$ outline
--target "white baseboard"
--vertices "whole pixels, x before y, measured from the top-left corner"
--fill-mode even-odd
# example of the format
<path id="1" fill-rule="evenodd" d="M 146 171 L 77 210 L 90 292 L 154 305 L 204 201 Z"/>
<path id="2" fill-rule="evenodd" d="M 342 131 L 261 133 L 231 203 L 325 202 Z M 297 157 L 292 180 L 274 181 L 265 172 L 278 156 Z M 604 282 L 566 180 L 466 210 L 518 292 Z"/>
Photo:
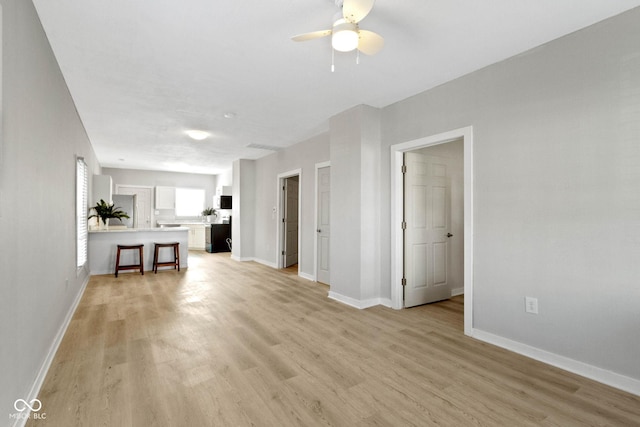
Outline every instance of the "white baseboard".
<path id="1" fill-rule="evenodd" d="M 29 392 L 26 401 L 30 402 L 34 399 L 37 399 L 40 390 L 43 384 L 49 369 L 70 323 L 83 295 L 90 278 L 90 274 L 87 274 L 80 289 L 68 311 L 50 347 L 46 357 L 42 364 Z M 19 418 L 14 421 L 13 427 L 21 427 L 25 425 L 28 419 L 29 418 Z"/>
<path id="2" fill-rule="evenodd" d="M 272 262 L 266 261 L 259 258 L 253 257 L 239 257 L 232 255 L 230 259 L 241 262 L 252 262 L 250 261 L 256 262 L 260 264 L 268 266 L 272 268 L 278 268 L 277 264 Z"/>
<path id="3" fill-rule="evenodd" d="M 543 350 L 477 329 L 473 329 L 471 337 L 503 348 L 573 373 L 613 387 L 636 395 L 640 397 L 640 380 L 638 380 L 625 376 L 572 359 Z"/>
<path id="4" fill-rule="evenodd" d="M 328 293 L 328 298 L 332 299 L 337 301 L 355 308 L 361 309 L 360 305 L 360 301 L 353 298 L 349 297 L 330 291 Z"/>
<path id="5" fill-rule="evenodd" d="M 298 273 L 299 277 L 300 277 L 307 280 L 315 282 L 316 281 L 314 276 L 306 273 L 300 272 Z"/>
<path id="6" fill-rule="evenodd" d="M 364 300 L 360 300 L 339 294 L 335 292 L 330 291 L 328 294 L 328 298 L 329 298 L 358 309 L 364 309 L 378 305 L 382 305 L 391 308 L 392 306 L 390 299 L 382 298 L 375 298 Z"/>
<path id="7" fill-rule="evenodd" d="M 277 269 L 278 267 L 277 263 L 275 263 L 254 257 L 250 260 L 258 263 L 272 268 Z"/>
<path id="8" fill-rule="evenodd" d="M 270 267 L 275 269 L 279 269 L 277 263 L 272 262 L 268 261 L 255 257 L 247 257 L 241 258 L 232 256 L 231 258 L 236 261 L 243 262 L 251 261 Z M 310 281 L 315 281 L 315 278 L 311 275 L 303 272 L 299 272 L 298 275 L 302 278 L 306 279 Z"/>
<path id="9" fill-rule="evenodd" d="M 451 291 L 451 297 L 456 296 L 464 294 L 464 287 L 460 287 L 462 288 L 453 288 Z"/>
<path id="10" fill-rule="evenodd" d="M 379 304 L 388 308 L 392 308 L 393 310 L 393 305 L 391 299 L 387 298 L 379 298 L 380 302 Z"/>

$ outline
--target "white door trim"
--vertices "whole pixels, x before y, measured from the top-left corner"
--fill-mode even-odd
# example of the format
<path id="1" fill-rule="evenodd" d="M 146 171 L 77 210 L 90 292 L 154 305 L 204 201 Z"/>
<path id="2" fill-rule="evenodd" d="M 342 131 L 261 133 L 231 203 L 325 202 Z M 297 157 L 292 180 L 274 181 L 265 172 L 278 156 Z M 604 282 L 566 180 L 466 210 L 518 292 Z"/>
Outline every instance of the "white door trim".
<path id="1" fill-rule="evenodd" d="M 318 254 L 317 248 L 318 244 L 318 234 L 316 231 L 319 227 L 318 220 L 319 222 L 318 213 L 318 177 L 319 169 L 326 167 L 331 167 L 331 161 L 324 161 L 326 162 L 315 163 L 315 173 L 314 177 L 315 181 L 314 196 L 314 273 L 313 280 L 317 282 L 318 272 L 318 264 L 317 260 Z"/>
<path id="2" fill-rule="evenodd" d="M 153 186 L 143 185 L 119 184 L 115 184 L 114 194 L 119 194 L 120 188 L 142 188 L 151 190 L 150 191 L 149 209 L 150 215 L 149 219 L 151 227 L 155 224 L 155 208 L 154 210 L 155 202 L 155 194 Z"/>
<path id="3" fill-rule="evenodd" d="M 296 169 L 287 172 L 281 173 L 277 175 L 277 194 L 276 215 L 277 227 L 276 250 L 277 268 L 281 270 L 284 266 L 282 254 L 283 246 L 283 232 L 284 228 L 282 224 L 282 218 L 284 214 L 282 191 L 285 179 L 295 176 L 299 176 L 298 199 L 298 249 L 299 267 L 302 255 L 301 250 L 301 232 L 303 220 L 301 211 L 302 201 L 302 169 Z M 300 272 L 300 267 L 297 268 Z"/>
<path id="4" fill-rule="evenodd" d="M 474 222 L 473 191 L 473 126 L 458 129 L 390 146 L 391 176 L 391 296 L 392 307 L 396 309 L 403 309 L 403 289 L 401 284 L 403 265 L 403 239 L 401 225 L 403 214 L 403 189 L 402 168 L 404 152 L 448 142 L 462 138 L 464 149 L 464 291 L 465 295 L 464 314 L 464 334 L 473 336 L 473 226 Z"/>
<path id="5" fill-rule="evenodd" d="M 153 190 L 154 187 L 152 186 L 144 185 L 140 185 L 120 184 L 115 184 L 115 193 L 113 194 L 118 194 L 119 189 L 122 188 L 142 188 L 149 189 Z M 153 191 L 152 194 L 153 196 Z"/>

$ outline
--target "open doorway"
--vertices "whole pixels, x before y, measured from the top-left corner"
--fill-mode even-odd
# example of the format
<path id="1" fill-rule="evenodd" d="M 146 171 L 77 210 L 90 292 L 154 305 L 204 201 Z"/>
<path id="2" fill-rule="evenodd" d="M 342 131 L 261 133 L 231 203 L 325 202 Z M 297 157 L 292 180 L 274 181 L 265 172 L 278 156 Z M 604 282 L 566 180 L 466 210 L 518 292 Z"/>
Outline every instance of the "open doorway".
<path id="1" fill-rule="evenodd" d="M 282 174 L 278 175 L 278 189 L 278 239 L 277 250 L 278 268 L 283 269 L 295 270 L 299 272 L 298 264 L 300 255 L 299 251 L 300 245 L 300 210 L 301 170 L 295 170 Z"/>
<path id="2" fill-rule="evenodd" d="M 154 226 L 154 222 L 152 208 L 152 193 L 153 187 L 116 184 L 115 189 L 115 195 L 136 195 L 136 203 L 135 212 L 136 218 L 134 220 L 136 227 L 143 228 L 151 228 Z"/>
<path id="3" fill-rule="evenodd" d="M 299 254 L 298 250 L 299 242 L 298 236 L 299 228 L 299 176 L 294 176 L 285 178 L 283 188 L 283 246 L 283 268 L 291 268 L 298 265 Z"/>
<path id="4" fill-rule="evenodd" d="M 472 126 L 443 133 L 391 146 L 391 235 L 392 239 L 391 256 L 391 275 L 392 279 L 391 290 L 391 300 L 393 308 L 400 309 L 405 307 L 403 279 L 404 267 L 404 237 L 403 223 L 404 207 L 403 166 L 405 153 L 428 147 L 455 141 L 461 140 L 463 147 L 463 235 L 463 259 L 464 271 L 463 275 L 464 309 L 464 332 L 468 335 L 473 335 L 473 137 Z"/>

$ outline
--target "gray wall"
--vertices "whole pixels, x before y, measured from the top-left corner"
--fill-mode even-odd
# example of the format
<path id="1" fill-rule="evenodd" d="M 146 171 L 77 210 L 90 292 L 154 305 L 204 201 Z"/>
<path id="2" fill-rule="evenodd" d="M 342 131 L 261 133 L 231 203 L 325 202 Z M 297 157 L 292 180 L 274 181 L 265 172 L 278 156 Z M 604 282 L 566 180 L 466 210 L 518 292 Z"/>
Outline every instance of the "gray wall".
<path id="1" fill-rule="evenodd" d="M 258 260 L 271 265 L 277 265 L 277 218 L 273 214 L 273 208 L 277 207 L 278 185 L 277 175 L 301 168 L 301 197 L 299 201 L 301 213 L 299 225 L 300 233 L 299 272 L 308 277 L 314 277 L 314 249 L 315 227 L 314 221 L 315 209 L 315 164 L 329 160 L 329 143 L 327 134 L 322 134 L 255 161 L 255 251 L 254 255 Z"/>
<path id="2" fill-rule="evenodd" d="M 477 329 L 640 380 L 640 341 L 637 336 L 640 319 L 640 125 L 640 8 L 629 12 L 385 108 L 382 115 L 382 177 L 389 177 L 389 145 L 472 125 L 474 134 L 475 167 L 474 325 Z M 536 316 L 524 313 L 524 296 L 538 297 L 540 314 Z M 389 295 L 389 256 L 383 253 L 383 295 Z M 383 234 L 388 236 L 390 210 L 383 209 Z M 383 204 L 389 201 L 390 185 L 386 179 L 381 189 Z"/>
<path id="3" fill-rule="evenodd" d="M 358 106 L 333 117 L 330 122 L 330 144 L 331 178 L 330 218 L 331 223 L 330 254 L 331 297 L 339 296 L 360 301 L 376 300 L 380 295 L 380 200 L 379 195 L 380 179 L 380 110 L 367 106 Z"/>
<path id="4" fill-rule="evenodd" d="M 255 255 L 256 195 L 256 168 L 254 160 L 250 160 L 240 159 L 233 162 L 233 168 L 232 177 L 233 181 L 232 190 L 233 203 L 232 216 L 232 257 L 237 260 L 252 260 Z"/>
<path id="5" fill-rule="evenodd" d="M 29 394 L 52 349 L 56 337 L 88 277 L 87 270 L 76 271 L 75 186 L 75 155 L 84 157 L 89 167 L 89 177 L 100 171 L 86 134 L 31 1 L 17 0 L 0 0 L 2 8 L 2 114 L 3 130 L 0 145 L 0 298 L 0 411 L 4 424 L 10 422 L 8 415 L 16 412 L 13 406 L 15 400 L 35 398 L 35 394 Z"/>

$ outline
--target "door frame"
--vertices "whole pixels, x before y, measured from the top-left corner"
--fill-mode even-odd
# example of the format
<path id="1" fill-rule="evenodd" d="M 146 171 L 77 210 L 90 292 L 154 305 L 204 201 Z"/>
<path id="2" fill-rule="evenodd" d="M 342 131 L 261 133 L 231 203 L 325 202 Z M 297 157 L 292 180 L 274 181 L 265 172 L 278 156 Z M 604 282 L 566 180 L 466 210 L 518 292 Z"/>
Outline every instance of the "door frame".
<path id="1" fill-rule="evenodd" d="M 150 193 L 149 205 L 150 215 L 150 225 L 152 228 L 155 223 L 155 208 L 154 210 L 155 202 L 155 195 L 153 190 L 154 186 L 142 185 L 120 184 L 116 184 L 114 189 L 115 193 L 113 194 L 118 194 L 120 188 L 138 188 L 149 189 Z"/>
<path id="2" fill-rule="evenodd" d="M 332 166 L 330 161 L 324 161 L 326 162 L 315 163 L 315 173 L 314 180 L 315 178 L 314 198 L 314 275 L 313 280 L 317 282 L 318 274 L 318 234 L 315 230 L 318 230 L 319 226 L 318 221 L 319 221 L 318 214 L 318 174 L 320 168 L 328 167 Z"/>
<path id="3" fill-rule="evenodd" d="M 469 336 L 473 335 L 473 227 L 474 223 L 473 188 L 473 127 L 469 126 L 393 145 L 390 147 L 391 193 L 391 302 L 394 309 L 404 309 L 403 290 L 402 282 L 404 242 L 402 230 L 404 195 L 402 169 L 404 152 L 441 144 L 463 138 L 464 162 L 464 296 L 464 333 Z"/>
<path id="4" fill-rule="evenodd" d="M 287 172 L 281 173 L 277 175 L 277 191 L 276 214 L 276 250 L 277 268 L 280 269 L 284 268 L 284 262 L 282 254 L 282 251 L 284 247 L 284 229 L 282 221 L 284 213 L 284 201 L 282 196 L 283 192 L 282 188 L 286 179 L 297 175 L 299 180 L 298 185 L 298 273 L 300 270 L 300 261 L 302 256 L 301 247 L 301 232 L 303 219 L 301 209 L 303 176 L 302 175 L 302 169 L 296 169 Z"/>

